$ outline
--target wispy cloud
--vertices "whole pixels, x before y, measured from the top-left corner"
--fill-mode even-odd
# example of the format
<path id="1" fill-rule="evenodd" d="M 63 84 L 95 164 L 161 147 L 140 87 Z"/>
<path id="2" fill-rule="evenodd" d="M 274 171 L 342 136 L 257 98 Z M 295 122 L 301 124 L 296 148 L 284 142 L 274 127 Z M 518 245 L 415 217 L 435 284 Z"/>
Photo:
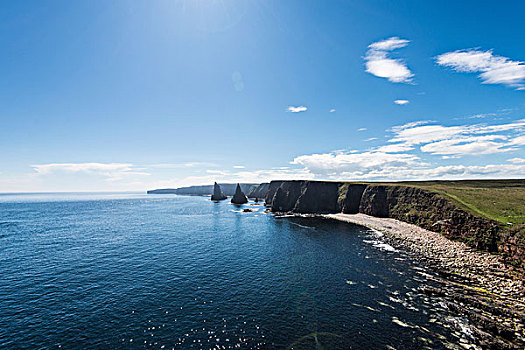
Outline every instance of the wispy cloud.
<path id="1" fill-rule="evenodd" d="M 307 111 L 308 108 L 304 106 L 289 106 L 287 109 L 288 112 L 296 113 L 303 112 Z"/>
<path id="2" fill-rule="evenodd" d="M 479 156 L 504 152 L 519 151 L 525 143 L 525 120 L 519 120 L 514 122 L 492 125 L 483 124 L 446 126 L 427 121 L 418 121 L 394 127 L 389 130 L 392 135 L 386 144 L 363 150 L 336 151 L 319 154 L 302 155 L 293 159 L 292 164 L 303 167 L 317 179 L 348 180 L 409 180 L 424 179 L 499 178 L 523 176 L 525 169 L 525 158 L 512 158 L 503 164 L 457 165 L 440 163 L 466 156 Z M 440 155 L 440 159 L 429 157 L 429 155 Z"/>
<path id="3" fill-rule="evenodd" d="M 306 155 L 295 158 L 292 163 L 301 165 L 317 179 L 343 180 L 347 181 L 356 180 L 410 180 L 443 179 L 488 178 L 499 178 L 522 177 L 525 172 L 525 164 L 490 164 L 473 166 L 469 165 L 433 165 L 412 154 L 400 153 L 393 154 L 384 152 L 368 151 L 364 152 L 340 154 L 332 153 Z"/>
<path id="4" fill-rule="evenodd" d="M 330 109 L 330 111 L 328 112 L 332 113 L 336 112 L 336 109 Z"/>
<path id="5" fill-rule="evenodd" d="M 368 129 L 366 128 L 361 128 L 357 129 L 357 131 L 362 132 L 362 131 L 366 131 Z"/>
<path id="6" fill-rule="evenodd" d="M 446 126 L 424 122 L 411 123 L 392 128 L 393 136 L 388 142 L 399 145 L 412 146 L 419 145 L 422 152 L 440 155 L 456 155 L 460 156 L 490 154 L 517 150 L 519 146 L 524 138 L 525 126 L 525 120 L 520 120 L 515 122 L 492 125 L 482 124 L 468 125 Z"/>
<path id="7" fill-rule="evenodd" d="M 409 100 L 408 100 L 398 99 L 400 100 L 395 100 L 394 103 L 400 105 L 405 105 L 409 103 Z"/>
<path id="8" fill-rule="evenodd" d="M 435 121 L 423 120 L 415 121 L 396 126 L 386 130 L 388 137 L 385 141 L 374 138 L 367 139 L 377 141 L 361 150 L 336 150 L 331 152 L 301 155 L 294 158 L 288 167 L 281 167 L 248 171 L 239 167 L 229 170 L 210 169 L 199 175 L 190 176 L 177 180 L 175 184 L 179 186 L 199 184 L 210 184 L 214 181 L 233 182 L 263 182 L 280 179 L 300 179 L 373 181 L 441 179 L 490 178 L 501 178 L 522 177 L 525 172 L 525 160 L 520 153 L 501 162 L 482 162 L 487 155 L 503 153 L 510 154 L 521 151 L 525 145 L 525 119 L 494 124 L 474 124 L 444 125 Z M 463 157 L 477 157 L 476 166 L 468 163 L 458 165 L 458 159 Z M 361 132 L 367 128 L 360 128 Z"/>
<path id="9" fill-rule="evenodd" d="M 38 174 L 43 175 L 47 175 L 58 172 L 75 173 L 85 173 L 87 174 L 103 176 L 112 181 L 120 180 L 129 176 L 146 176 L 150 175 L 149 173 L 142 171 L 144 169 L 133 167 L 133 164 L 125 163 L 51 163 L 49 164 L 31 165 Z"/>
<path id="10" fill-rule="evenodd" d="M 459 72 L 476 73 L 480 73 L 479 76 L 484 84 L 503 84 L 521 90 L 525 90 L 525 64 L 521 61 L 514 61 L 506 57 L 494 55 L 492 50 L 484 51 L 473 49 L 467 49 L 465 50 L 459 50 L 442 54 L 436 57 L 436 60 L 439 65 L 449 67 Z"/>
<path id="11" fill-rule="evenodd" d="M 403 60 L 399 59 L 389 58 L 388 56 L 391 51 L 407 46 L 410 41 L 394 37 L 381 41 L 373 43 L 368 46 L 368 50 L 364 58 L 366 62 L 366 72 L 374 75 L 378 77 L 385 78 L 392 82 L 399 83 L 410 83 L 414 75 Z"/>
<path id="12" fill-rule="evenodd" d="M 358 174 L 364 175 L 368 172 L 392 169 L 398 167 L 412 167 L 421 165 L 421 161 L 418 156 L 410 154 L 389 153 L 373 150 L 358 153 L 342 152 L 333 152 L 321 154 L 304 155 L 295 158 L 291 164 L 298 164 L 303 166 L 313 173 L 318 174 L 324 173 L 336 175 L 351 172 Z"/>
<path id="13" fill-rule="evenodd" d="M 233 168 L 238 169 L 243 169 L 246 167 L 241 165 L 240 165 L 237 165 L 233 166 Z"/>

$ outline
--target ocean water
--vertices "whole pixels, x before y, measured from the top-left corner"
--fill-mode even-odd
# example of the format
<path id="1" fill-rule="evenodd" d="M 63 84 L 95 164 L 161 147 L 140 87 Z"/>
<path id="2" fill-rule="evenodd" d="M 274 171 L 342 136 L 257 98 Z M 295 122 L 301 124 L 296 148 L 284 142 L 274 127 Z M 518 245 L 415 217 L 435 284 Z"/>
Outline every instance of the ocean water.
<path id="1" fill-rule="evenodd" d="M 360 349 L 379 349 L 391 347 L 398 349 L 443 348 L 447 342 L 455 342 L 469 335 L 459 332 L 461 321 L 449 315 L 440 300 L 428 298 L 417 289 L 426 283 L 426 272 L 404 254 L 383 243 L 379 234 L 366 228 L 319 218 L 279 217 L 264 213 L 264 207 L 248 204 L 238 208 L 227 202 L 213 203 L 208 198 L 166 195 L 121 194 L 35 194 L 31 195 L 0 195 L 0 349 Z M 249 213 L 242 212 L 243 207 L 257 210 Z"/>

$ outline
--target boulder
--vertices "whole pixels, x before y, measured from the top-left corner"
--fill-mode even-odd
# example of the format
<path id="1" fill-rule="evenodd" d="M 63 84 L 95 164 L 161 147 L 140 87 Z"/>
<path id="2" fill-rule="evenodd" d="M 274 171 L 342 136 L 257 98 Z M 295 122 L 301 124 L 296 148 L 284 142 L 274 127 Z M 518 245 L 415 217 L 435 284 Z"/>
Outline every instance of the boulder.
<path id="1" fill-rule="evenodd" d="M 236 190 L 234 195 L 231 200 L 231 203 L 236 204 L 244 204 L 248 202 L 248 200 L 246 196 L 243 192 L 239 184 L 237 184 Z"/>
<path id="2" fill-rule="evenodd" d="M 214 184 L 213 193 L 211 197 L 211 200 L 217 201 L 226 199 L 227 198 L 222 191 L 220 186 L 215 182 Z M 238 186 L 239 188 L 239 185 Z"/>

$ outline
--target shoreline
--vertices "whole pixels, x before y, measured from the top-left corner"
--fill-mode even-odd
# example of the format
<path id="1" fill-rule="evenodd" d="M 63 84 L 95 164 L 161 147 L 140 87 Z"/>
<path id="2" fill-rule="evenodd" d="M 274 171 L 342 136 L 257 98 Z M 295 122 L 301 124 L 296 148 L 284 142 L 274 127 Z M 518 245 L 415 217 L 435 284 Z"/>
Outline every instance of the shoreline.
<path id="1" fill-rule="evenodd" d="M 450 310 L 468 317 L 472 330 L 482 348 L 507 349 L 525 349 L 525 285 L 522 273 L 505 264 L 501 256 L 473 249 L 464 243 L 451 240 L 442 235 L 396 219 L 375 217 L 364 214 L 325 214 L 321 217 L 364 226 L 382 232 L 385 240 L 396 248 L 400 248 L 422 263 L 438 273 L 443 288 L 422 287 L 422 291 L 427 294 L 444 298 Z"/>

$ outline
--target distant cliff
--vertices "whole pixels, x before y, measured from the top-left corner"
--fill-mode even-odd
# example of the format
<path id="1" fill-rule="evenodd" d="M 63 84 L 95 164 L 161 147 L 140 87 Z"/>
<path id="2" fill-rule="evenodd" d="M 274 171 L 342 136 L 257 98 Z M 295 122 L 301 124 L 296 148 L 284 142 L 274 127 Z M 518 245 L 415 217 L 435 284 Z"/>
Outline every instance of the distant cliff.
<path id="1" fill-rule="evenodd" d="M 149 194 L 170 194 L 187 195 L 202 196 L 207 195 L 211 195 L 213 191 L 213 185 L 203 185 L 201 186 L 194 186 L 184 187 L 173 189 L 162 189 L 150 190 L 146 192 Z M 219 184 L 221 188 L 223 193 L 227 196 L 233 196 L 236 188 L 236 184 Z M 243 192 L 248 194 L 259 186 L 259 184 L 241 183 L 240 185 Z"/>
<path id="2" fill-rule="evenodd" d="M 521 263 L 525 263 L 525 240 L 522 232 L 515 228 L 514 232 L 493 220 L 468 212 L 451 200 L 438 193 L 407 185 L 387 184 L 332 182 L 311 181 L 272 181 L 269 186 L 265 201 L 273 212 L 320 213 L 336 213 L 340 212 L 349 214 L 362 213 L 373 216 L 393 218 L 420 226 L 429 230 L 441 233 L 452 239 L 461 240 L 475 248 L 494 252 L 498 251 L 507 253 L 512 259 Z"/>

